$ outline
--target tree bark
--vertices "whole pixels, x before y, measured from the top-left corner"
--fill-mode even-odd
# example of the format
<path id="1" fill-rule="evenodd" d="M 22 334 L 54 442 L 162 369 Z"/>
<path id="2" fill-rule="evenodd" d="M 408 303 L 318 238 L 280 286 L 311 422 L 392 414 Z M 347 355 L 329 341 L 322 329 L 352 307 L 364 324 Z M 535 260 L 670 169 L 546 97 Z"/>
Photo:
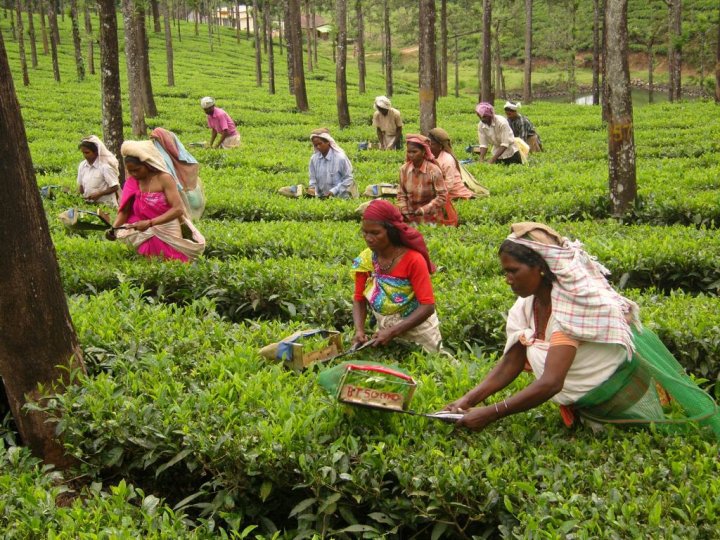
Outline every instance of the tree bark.
<path id="1" fill-rule="evenodd" d="M 24 86 L 29 86 L 30 83 L 26 58 L 24 40 L 24 29 L 22 17 L 22 13 L 23 13 L 21 0 L 15 0 L 18 41 L 18 49 Z"/>
<path id="2" fill-rule="evenodd" d="M 122 0 L 122 6 L 125 35 L 125 51 L 132 131 L 134 136 L 139 137 L 146 135 L 145 113 L 143 99 L 141 55 L 138 49 L 139 40 L 137 19 L 133 0 Z"/>
<path id="3" fill-rule="evenodd" d="M 496 19 L 495 26 L 494 37 L 495 43 L 494 50 L 495 62 L 496 82 L 495 86 L 496 92 L 500 95 L 502 99 L 506 99 L 506 94 L 503 74 L 502 65 L 499 36 L 500 34 L 500 21 Z"/>
<path id="4" fill-rule="evenodd" d="M 480 102 L 493 103 L 492 87 L 491 56 L 491 39 L 492 17 L 492 9 L 491 0 L 483 0 L 483 36 L 482 59 L 482 70 L 481 83 Z"/>
<path id="5" fill-rule="evenodd" d="M 266 33 L 268 37 L 268 90 L 271 95 L 275 95 L 275 72 L 274 49 L 273 40 L 272 17 L 272 8 L 270 0 L 264 0 L 264 20 L 266 29 Z"/>
<path id="6" fill-rule="evenodd" d="M 312 25 L 313 33 L 312 31 L 313 41 L 313 54 L 315 66 L 319 65 L 318 64 L 318 43 L 316 19 L 316 8 L 314 2 L 311 9 L 312 13 Z"/>
<path id="7" fill-rule="evenodd" d="M 84 1 L 84 21 L 87 45 L 87 56 L 88 74 L 95 75 L 94 54 L 94 40 L 92 28 L 92 23 L 88 0 Z"/>
<path id="8" fill-rule="evenodd" d="M 241 40 L 241 36 L 240 13 L 240 4 L 239 0 L 235 3 L 235 18 L 236 40 L 239 45 Z"/>
<path id="9" fill-rule="evenodd" d="M 150 0 L 152 14 L 154 26 L 154 33 L 161 33 L 162 29 L 161 30 L 160 13 L 158 0 Z"/>
<path id="10" fill-rule="evenodd" d="M 592 105 L 600 105 L 600 6 L 601 0 L 593 0 L 593 49 L 592 72 Z"/>
<path id="11" fill-rule="evenodd" d="M 289 88 L 289 93 L 293 96 L 295 91 L 294 84 L 294 61 L 292 57 L 293 55 L 291 40 L 290 26 L 291 24 L 289 0 L 284 0 L 284 30 L 283 34 L 286 42 L 286 49 L 287 51 L 286 60 Z"/>
<path id="12" fill-rule="evenodd" d="M 436 15 L 435 0 L 420 0 L 419 5 L 421 16 L 419 20 L 419 121 L 421 133 L 427 135 L 431 129 L 436 128 L 436 111 L 435 78 L 437 73 L 436 66 L 435 33 L 435 19 Z"/>
<path id="13" fill-rule="evenodd" d="M 578 0 L 571 0 L 570 4 L 571 14 L 570 43 L 570 49 L 568 52 L 568 82 L 571 98 L 571 102 L 574 103 L 576 99 L 577 95 L 576 70 L 577 38 L 577 16 Z"/>
<path id="14" fill-rule="evenodd" d="M 56 46 L 59 46 L 61 43 L 58 25 L 57 22 L 57 7 L 56 0 L 49 0 L 48 3 L 49 8 L 48 13 L 50 28 L 50 34 L 51 40 L 55 41 Z M 54 15 L 54 19 L 50 20 L 50 9 L 51 7 Z M 63 22 L 64 20 L 64 13 L 61 9 L 60 13 L 63 15 Z"/>
<path id="15" fill-rule="evenodd" d="M 365 46 L 364 25 L 364 21 L 362 7 L 362 0 L 356 0 L 355 5 L 356 12 L 357 36 L 357 50 L 358 72 L 358 90 L 360 94 L 364 94 L 366 90 L 365 86 L 366 72 Z"/>
<path id="16" fill-rule="evenodd" d="M 715 78 L 716 82 L 715 91 L 715 103 L 720 105 L 720 5 L 718 11 L 717 35 L 716 54 Z"/>
<path id="17" fill-rule="evenodd" d="M 49 54 L 49 50 L 48 35 L 47 29 L 45 21 L 45 13 L 44 0 L 39 0 L 39 5 L 41 28 L 41 32 L 43 47 L 43 54 L 45 55 Z"/>
<path id="18" fill-rule="evenodd" d="M 633 126 L 633 112 L 631 96 L 628 56 L 627 7 L 628 0 L 606 0 L 605 23 L 607 35 L 614 37 L 606 42 L 606 68 L 609 111 L 608 134 L 609 162 L 609 183 L 612 212 L 613 217 L 621 217 L 632 209 L 637 194 L 635 152 Z"/>
<path id="19" fill-rule="evenodd" d="M 27 0 L 26 9 L 27 7 L 28 23 L 28 35 L 30 40 L 31 54 L 31 64 L 32 68 L 36 68 L 38 65 L 37 49 L 36 42 L 36 37 L 34 25 L 34 21 L 32 5 L 32 0 Z"/>
<path id="20" fill-rule="evenodd" d="M 292 48 L 293 74 L 293 86 L 297 109 L 303 112 L 308 111 L 309 107 L 305 83 L 303 59 L 303 54 L 301 22 L 301 13 L 300 0 L 289 0 L 289 10 L 290 22 L 289 26 L 290 40 L 289 44 Z"/>
<path id="21" fill-rule="evenodd" d="M 447 0 L 441 0 L 441 15 L 440 20 L 441 44 L 439 74 L 440 72 L 439 89 L 439 96 L 446 97 L 448 94 L 448 41 Z"/>
<path id="22" fill-rule="evenodd" d="M 454 41 L 454 71 L 455 79 L 454 90 L 455 88 L 454 94 L 457 99 L 459 96 L 459 49 L 458 38 L 459 37 L 455 36 Z"/>
<path id="23" fill-rule="evenodd" d="M 85 79 L 85 70 L 82 53 L 82 46 L 79 28 L 78 15 L 77 0 L 70 0 L 70 12 L 72 32 L 77 77 L 79 82 Z"/>
<path id="24" fill-rule="evenodd" d="M 50 46 L 53 70 L 54 80 L 59 83 L 60 81 L 60 76 L 57 47 L 59 43 L 57 19 L 53 0 L 48 3 L 48 19 L 50 30 Z"/>
<path id="25" fill-rule="evenodd" d="M 682 47 L 681 43 L 682 35 L 682 0 L 667 0 L 669 9 L 669 37 L 668 58 L 670 82 L 669 83 L 669 100 L 673 102 L 681 100 L 681 77 L 682 55 Z"/>
<path id="26" fill-rule="evenodd" d="M 207 24 L 209 44 L 210 51 L 214 53 L 213 29 L 213 15 L 211 6 L 207 5 Z"/>
<path id="27" fill-rule="evenodd" d="M 162 0 L 162 11 L 164 26 L 166 57 L 167 85 L 171 87 L 175 86 L 174 75 L 174 54 L 172 40 L 172 32 L 169 9 L 169 0 Z"/>
<path id="28" fill-rule="evenodd" d="M 2 37 L 0 33 L 0 156 L 0 176 L 3 186 L 3 208 L 0 214 L 0 242 L 3 247 L 3 255 L 0 259 L 0 338 L 0 372 L 10 407 L 22 440 L 36 456 L 61 469 L 70 467 L 75 461 L 65 454 L 64 447 L 55 435 L 55 425 L 43 411 L 25 411 L 24 405 L 30 401 L 44 401 L 44 395 L 62 392 L 71 382 L 72 372 L 85 372 L 82 356 L 63 291 L 57 262 L 48 224 L 38 190 L 25 130 Z"/>
<path id="29" fill-rule="evenodd" d="M 392 55 L 391 36 L 390 21 L 389 2 L 388 0 L 384 0 L 383 6 L 384 30 L 384 54 L 386 97 L 392 97 L 393 93 L 393 76 Z"/>
<path id="30" fill-rule="evenodd" d="M 249 7 L 246 1 L 245 19 L 246 21 L 246 31 L 245 36 L 246 40 L 249 40 L 250 34 L 250 18 Z"/>
<path id="31" fill-rule="evenodd" d="M 604 3 L 602 4 L 603 12 L 603 26 L 601 34 L 602 39 L 601 46 L 601 90 L 601 115 L 604 123 L 608 123 L 610 118 L 609 115 L 609 96 L 607 70 L 607 45 L 608 41 L 607 26 L 605 16 L 607 8 L 606 0 L 600 0 Z"/>
<path id="32" fill-rule="evenodd" d="M 306 29 L 307 49 L 307 68 L 309 72 L 313 72 L 313 66 L 312 33 L 315 29 L 311 27 L 311 16 L 309 0 L 304 0 L 305 10 Z"/>
<path id="33" fill-rule="evenodd" d="M 348 103 L 347 82 L 346 77 L 347 55 L 347 0 L 336 0 L 336 20 L 338 36 L 338 50 L 336 68 L 336 88 L 338 121 L 341 129 L 349 126 L 351 122 Z"/>
<path id="34" fill-rule="evenodd" d="M 102 96 L 102 110 L 103 142 L 122 164 L 122 158 L 120 150 L 123 140 L 123 127 L 122 104 L 120 81 L 117 18 L 114 0 L 97 0 L 100 32 L 100 65 Z M 124 183 L 124 168 L 120 167 L 120 181 Z"/>
<path id="35" fill-rule="evenodd" d="M 140 55 L 141 82 L 143 106 L 147 117 L 156 117 L 158 112 L 153 93 L 149 59 L 149 39 L 147 33 L 145 21 L 145 12 L 142 7 L 136 5 L 135 11 L 137 22 L 138 51 Z"/>
<path id="36" fill-rule="evenodd" d="M 282 15 L 278 14 L 278 27 L 279 31 L 278 35 L 279 39 L 278 40 L 279 54 L 283 56 L 283 45 L 285 33 L 284 30 L 285 26 L 284 25 L 284 19 Z M 283 3 L 281 0 L 281 5 Z"/>
<path id="37" fill-rule="evenodd" d="M 525 30 L 524 69 L 523 92 L 523 100 L 527 103 L 532 102 L 532 42 L 533 0 L 525 0 Z"/>
<path id="38" fill-rule="evenodd" d="M 253 22 L 254 45 L 255 53 L 255 68 L 256 86 L 262 86 L 262 58 L 260 30 L 260 19 L 258 5 L 258 0 L 253 0 L 252 6 L 253 10 L 252 18 Z"/>

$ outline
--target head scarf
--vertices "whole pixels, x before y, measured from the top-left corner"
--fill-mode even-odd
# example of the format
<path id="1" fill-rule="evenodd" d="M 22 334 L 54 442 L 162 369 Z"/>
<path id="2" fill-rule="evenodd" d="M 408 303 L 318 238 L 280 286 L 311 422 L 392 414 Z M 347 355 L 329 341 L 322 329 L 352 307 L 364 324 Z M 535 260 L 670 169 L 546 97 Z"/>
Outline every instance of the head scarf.
<path id="1" fill-rule="evenodd" d="M 203 109 L 207 109 L 215 105 L 215 99 L 209 96 L 205 96 L 207 97 L 203 97 L 200 101 L 200 104 Z"/>
<path id="2" fill-rule="evenodd" d="M 116 156 L 110 152 L 101 140 L 96 135 L 92 135 L 82 139 L 81 142 L 90 142 L 96 145 L 97 149 L 97 159 L 100 163 L 105 164 L 111 168 L 115 173 L 115 175 L 119 175 L 119 165 Z"/>
<path id="3" fill-rule="evenodd" d="M 162 156 L 169 171 L 181 185 L 184 190 L 193 190 L 197 187 L 199 164 L 195 159 L 185 148 L 174 133 L 163 128 L 155 128 L 150 135 L 154 142 L 156 147 Z"/>
<path id="4" fill-rule="evenodd" d="M 430 148 L 428 138 L 422 135 L 418 134 L 408 134 L 406 137 L 406 143 L 413 143 L 419 145 L 423 148 L 425 152 L 424 159 L 435 163 L 435 158 Z"/>
<path id="5" fill-rule="evenodd" d="M 364 220 L 388 223 L 398 230 L 401 243 L 405 246 L 420 253 L 426 261 L 429 272 L 432 273 L 435 271 L 435 266 L 432 262 L 423 236 L 418 230 L 405 223 L 398 208 L 391 203 L 383 199 L 375 199 L 368 205 L 363 214 Z"/>
<path id="6" fill-rule="evenodd" d="M 572 242 L 545 225 L 539 223 L 527 222 L 512 225 L 508 240 L 528 247 L 542 256 L 555 276 L 551 293 L 553 316 L 563 332 L 581 341 L 619 344 L 626 347 L 630 359 L 634 349 L 631 325 L 640 326 L 638 305 L 615 291 L 605 277 L 610 272 L 585 251 L 581 242 L 577 241 Z"/>
<path id="7" fill-rule="evenodd" d="M 125 141 L 121 147 L 121 153 L 123 157 L 135 157 L 143 163 L 155 170 L 169 174 L 169 171 L 162 156 L 155 146 L 153 141 Z"/>
<path id="8" fill-rule="evenodd" d="M 509 110 L 516 111 L 521 107 L 521 103 L 519 102 L 514 103 L 510 101 L 506 101 L 505 105 L 504 106 L 504 110 Z"/>
<path id="9" fill-rule="evenodd" d="M 453 153 L 452 151 L 451 140 L 448 133 L 443 129 L 437 127 L 429 131 L 429 138 L 433 140 L 442 146 L 443 150 L 451 154 Z"/>
<path id="10" fill-rule="evenodd" d="M 324 140 L 328 142 L 333 150 L 341 154 L 345 155 L 345 153 L 330 134 L 328 128 L 318 128 L 320 129 L 313 130 L 310 135 L 311 142 L 313 138 L 319 138 Z M 318 153 L 320 151 L 314 150 Z"/>
<path id="11" fill-rule="evenodd" d="M 475 111 L 481 117 L 490 115 L 494 116 L 495 112 L 493 106 L 489 103 L 485 102 L 481 102 L 476 106 Z"/>
<path id="12" fill-rule="evenodd" d="M 391 101 L 385 96 L 379 96 L 375 98 L 374 106 L 378 109 L 390 109 L 391 107 Z"/>

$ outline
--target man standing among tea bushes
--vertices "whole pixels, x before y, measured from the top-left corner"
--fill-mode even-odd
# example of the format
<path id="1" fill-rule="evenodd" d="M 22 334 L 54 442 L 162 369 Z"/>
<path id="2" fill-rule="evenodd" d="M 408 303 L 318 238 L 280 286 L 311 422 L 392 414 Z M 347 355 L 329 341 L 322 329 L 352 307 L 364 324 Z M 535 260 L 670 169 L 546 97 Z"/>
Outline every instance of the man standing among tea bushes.
<path id="1" fill-rule="evenodd" d="M 400 112 L 391 106 L 390 100 L 385 96 L 378 96 L 375 100 L 374 105 L 376 110 L 373 116 L 372 124 L 376 129 L 378 139 L 380 144 L 380 148 L 384 150 L 391 149 L 398 149 L 402 148 L 402 127 L 403 125 Z"/>
<path id="2" fill-rule="evenodd" d="M 210 149 L 214 147 L 227 149 L 240 147 L 240 137 L 236 129 L 235 124 L 232 119 L 223 109 L 216 107 L 214 98 L 208 96 L 201 99 L 200 104 L 207 116 L 207 120 L 208 126 L 211 130 L 211 137 L 209 145 Z M 215 139 L 220 134 L 220 139 L 215 147 Z"/>

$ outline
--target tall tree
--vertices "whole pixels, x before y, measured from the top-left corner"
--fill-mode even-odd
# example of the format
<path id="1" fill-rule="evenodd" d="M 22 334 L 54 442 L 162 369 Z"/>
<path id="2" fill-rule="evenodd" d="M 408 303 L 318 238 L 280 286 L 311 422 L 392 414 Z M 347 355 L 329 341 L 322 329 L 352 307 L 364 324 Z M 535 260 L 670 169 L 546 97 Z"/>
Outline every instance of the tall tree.
<path id="1" fill-rule="evenodd" d="M 384 36 L 384 59 L 385 75 L 386 97 L 392 97 L 393 93 L 393 76 L 391 36 L 390 19 L 389 0 L 384 0 L 383 7 L 383 18 L 384 22 L 383 26 Z"/>
<path id="2" fill-rule="evenodd" d="M 135 3 L 135 16 L 137 47 L 137 52 L 139 57 L 142 97 L 143 105 L 146 117 L 156 117 L 158 113 L 157 107 L 154 98 L 149 60 L 149 39 L 147 33 L 145 21 L 145 11 L 139 3 Z"/>
<path id="3" fill-rule="evenodd" d="M 73 43 L 75 58 L 76 70 L 78 81 L 84 80 L 85 76 L 85 70 L 82 53 L 82 47 L 79 28 L 78 15 L 77 0 L 70 0 L 70 12 L 72 31 Z"/>
<path id="4" fill-rule="evenodd" d="M 299 110 L 304 112 L 309 110 L 308 100 L 306 91 L 303 60 L 303 51 L 301 21 L 301 13 L 300 0 L 288 0 L 289 8 L 289 23 L 290 41 L 289 45 L 292 49 L 293 75 L 293 88 L 296 101 L 296 105 Z"/>
<path id="5" fill-rule="evenodd" d="M 533 0 L 525 0 L 525 14 L 524 69 L 523 92 L 523 99 L 526 103 L 530 103 L 532 99 L 532 53 L 533 35 L 532 31 L 533 15 Z"/>
<path id="6" fill-rule="evenodd" d="M 716 81 L 715 92 L 715 103 L 720 105 L 720 4 L 718 7 L 717 36 L 716 55 L 715 77 Z"/>
<path id="7" fill-rule="evenodd" d="M 253 5 L 252 3 L 253 11 L 252 17 L 253 23 L 254 44 L 255 54 L 255 68 L 256 86 L 262 86 L 262 59 L 260 27 L 260 20 L 261 22 L 258 6 L 258 0 L 253 0 Z"/>
<path id="8" fill-rule="evenodd" d="M 426 135 L 430 130 L 436 127 L 436 90 L 435 78 L 437 73 L 436 66 L 435 35 L 435 0 L 420 0 L 419 5 L 421 16 L 419 20 L 419 117 L 420 131 Z"/>
<path id="9" fill-rule="evenodd" d="M 117 18 L 114 0 L 97 0 L 100 35 L 100 72 L 102 95 L 102 111 L 103 141 L 109 150 L 117 157 L 119 162 L 122 163 L 122 158 L 120 150 L 123 140 L 123 127 L 122 104 L 120 81 Z M 124 179 L 124 168 L 120 167 L 121 182 Z"/>
<path id="10" fill-rule="evenodd" d="M 30 83 L 27 65 L 27 61 L 25 52 L 24 37 L 24 29 L 22 17 L 22 13 L 23 13 L 21 0 L 15 0 L 16 15 L 17 23 L 18 49 L 24 86 L 29 86 Z"/>
<path id="11" fill-rule="evenodd" d="M 314 28 L 311 22 L 311 16 L 310 5 L 309 0 L 304 0 L 305 10 L 306 37 L 307 41 L 307 67 L 309 72 L 313 72 L 313 51 L 312 47 L 313 43 L 312 36 L 312 32 L 314 32 Z"/>
<path id="12" fill-rule="evenodd" d="M 274 50 L 273 39 L 272 16 L 272 6 L 270 0 L 264 0 L 264 21 L 268 38 L 268 90 L 271 95 L 275 93 L 275 71 Z"/>
<path id="13" fill-rule="evenodd" d="M 605 56 L 609 112 L 608 133 L 609 163 L 609 180 L 610 196 L 613 216 L 619 217 L 627 213 L 633 206 L 637 192 L 633 118 L 628 57 L 627 0 L 606 0 L 605 23 L 608 35 L 614 37 L 606 42 L 606 58 Z"/>
<path id="14" fill-rule="evenodd" d="M 43 45 L 43 54 L 45 55 L 49 54 L 49 50 L 48 35 L 47 29 L 45 21 L 45 11 L 44 0 L 39 0 L 39 8 L 41 27 L 41 33 Z"/>
<path id="15" fill-rule="evenodd" d="M 502 67 L 502 60 L 500 48 L 500 32 L 501 20 L 497 17 L 493 24 L 495 28 L 493 33 L 494 37 L 495 75 L 495 89 L 502 99 L 506 99 L 505 85 Z"/>
<path id="16" fill-rule="evenodd" d="M 84 0 L 84 20 L 87 48 L 87 56 L 88 74 L 95 75 L 94 52 L 94 40 L 92 27 L 92 23 L 89 6 L 90 0 Z"/>
<path id="17" fill-rule="evenodd" d="M 292 57 L 291 35 L 290 28 L 291 23 L 290 14 L 290 9 L 289 0 L 284 0 L 284 26 L 283 34 L 286 44 L 286 49 L 287 51 L 286 60 L 289 88 L 289 92 L 292 96 L 295 90 L 294 81 L 294 61 Z"/>
<path id="18" fill-rule="evenodd" d="M 0 32 L 0 156 L 0 175 L 3 185 L 3 208 L 0 214 L 0 242 L 3 247 L 3 255 L 0 259 L 0 358 L 0 374 L 12 413 L 22 439 L 36 456 L 60 468 L 66 468 L 74 463 L 55 436 L 55 424 L 48 421 L 48 415 L 39 409 L 27 410 L 23 407 L 32 400 L 42 403 L 46 394 L 61 392 L 69 384 L 72 372 L 84 372 L 82 356 L 63 291 L 54 247 L 38 190 L 24 126 L 16 96 L 3 38 Z"/>
<path id="19" fill-rule="evenodd" d="M 241 1 L 237 0 L 235 6 L 235 18 L 236 40 L 239 45 L 241 39 L 241 34 L 240 11 L 240 2 Z"/>
<path id="20" fill-rule="evenodd" d="M 682 0 L 666 0 L 668 7 L 669 42 L 668 51 L 669 83 L 669 100 L 673 102 L 681 100 L 681 78 L 682 56 Z"/>
<path id="21" fill-rule="evenodd" d="M 167 85 L 172 88 L 175 84 L 174 77 L 174 56 L 172 38 L 172 33 L 169 9 L 169 0 L 162 0 L 162 13 L 164 26 L 166 57 Z"/>
<path id="22" fill-rule="evenodd" d="M 440 28 L 441 38 L 440 63 L 438 71 L 440 75 L 439 80 L 439 96 L 448 96 L 448 27 L 447 0 L 441 0 L 441 5 Z"/>
<path id="23" fill-rule="evenodd" d="M 159 4 L 158 0 L 150 0 L 152 15 L 154 26 L 154 33 L 161 33 L 160 13 Z"/>
<path id="24" fill-rule="evenodd" d="M 592 72 L 592 105 L 600 105 L 600 38 L 601 32 L 600 27 L 601 0 L 593 0 L 593 49 Z"/>
<path id="25" fill-rule="evenodd" d="M 60 75 L 58 59 L 58 52 L 57 50 L 59 42 L 59 35 L 57 21 L 57 15 L 55 10 L 54 1 L 51 0 L 48 4 L 48 19 L 50 30 L 50 46 L 54 78 L 56 82 L 60 82 Z"/>
<path id="26" fill-rule="evenodd" d="M 26 4 L 28 19 L 28 35 L 30 40 L 31 52 L 31 66 L 35 69 L 38 65 L 37 49 L 36 42 L 36 38 L 34 26 L 34 21 L 32 4 L 32 0 L 27 0 Z"/>
<path id="27" fill-rule="evenodd" d="M 364 21 L 362 6 L 362 0 L 356 0 L 355 4 L 356 14 L 357 37 L 356 41 L 357 45 L 358 77 L 358 90 L 360 94 L 364 94 L 366 90 L 365 89 L 366 69 L 365 48 Z"/>
<path id="28" fill-rule="evenodd" d="M 350 115 L 349 111 L 346 74 L 347 58 L 347 0 L 336 0 L 336 20 L 338 36 L 338 50 L 336 68 L 336 88 L 338 119 L 340 128 L 344 128 L 350 125 Z"/>
<path id="29" fill-rule="evenodd" d="M 483 0 L 483 18 L 482 22 L 483 28 L 483 36 L 481 76 L 481 83 L 480 102 L 493 102 L 491 78 L 492 80 L 491 65 L 491 49 L 492 15 L 492 7 L 491 0 Z"/>
<path id="30" fill-rule="evenodd" d="M 572 102 L 575 102 L 577 95 L 576 68 L 577 44 L 577 12 L 579 5 L 579 0 L 570 0 L 568 6 L 570 13 L 570 39 L 568 55 L 568 84 Z"/>
<path id="31" fill-rule="evenodd" d="M 145 111 L 143 101 L 142 74 L 142 61 L 141 52 L 137 49 L 140 42 L 138 34 L 138 24 L 133 0 L 122 0 L 122 7 L 125 35 L 125 52 L 132 131 L 136 137 L 144 136 L 147 131 L 145 120 Z"/>

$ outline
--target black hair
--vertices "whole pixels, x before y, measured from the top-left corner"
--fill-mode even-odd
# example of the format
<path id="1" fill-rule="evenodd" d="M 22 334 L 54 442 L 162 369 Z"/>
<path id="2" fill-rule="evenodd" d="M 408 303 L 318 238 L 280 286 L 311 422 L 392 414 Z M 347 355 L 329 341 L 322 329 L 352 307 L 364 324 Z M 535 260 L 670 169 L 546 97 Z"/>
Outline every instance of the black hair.
<path id="1" fill-rule="evenodd" d="M 396 246 L 400 246 L 404 245 L 401 239 L 399 230 L 395 226 L 388 222 L 381 222 L 386 231 L 389 239 L 392 244 Z"/>
<path id="2" fill-rule="evenodd" d="M 127 165 L 128 162 L 137 165 L 144 165 L 144 163 L 138 157 L 134 156 L 124 156 L 124 161 Z"/>
<path id="3" fill-rule="evenodd" d="M 412 141 L 406 141 L 406 144 L 410 144 L 422 150 L 424 150 L 424 145 L 420 143 Z"/>
<path id="4" fill-rule="evenodd" d="M 543 281 L 550 286 L 556 279 L 555 275 L 553 274 L 544 258 L 539 253 L 524 245 L 506 239 L 500 246 L 498 251 L 498 255 L 506 254 L 521 263 L 534 268 L 539 268 L 543 274 Z"/>
<path id="5" fill-rule="evenodd" d="M 98 151 L 98 147 L 97 146 L 94 142 L 90 141 L 81 141 L 78 146 L 78 149 L 86 148 L 90 150 L 97 155 Z"/>

